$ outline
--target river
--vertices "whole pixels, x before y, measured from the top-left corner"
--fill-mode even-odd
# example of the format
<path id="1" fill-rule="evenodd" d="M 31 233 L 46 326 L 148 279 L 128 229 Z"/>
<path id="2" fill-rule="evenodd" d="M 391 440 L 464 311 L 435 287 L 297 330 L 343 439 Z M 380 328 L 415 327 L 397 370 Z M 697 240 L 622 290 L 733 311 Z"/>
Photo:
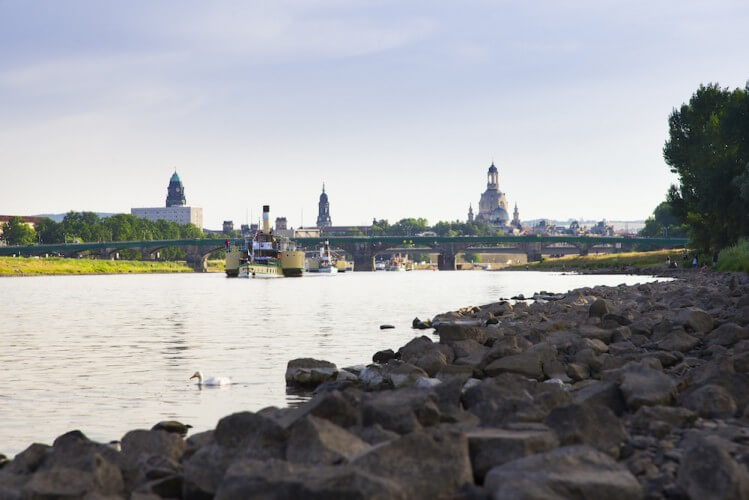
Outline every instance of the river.
<path id="1" fill-rule="evenodd" d="M 31 277 L 0 279 L 0 319 L 2 384 L 0 388 L 0 452 L 12 456 L 34 442 L 51 443 L 57 435 L 78 428 L 92 439 L 106 441 L 120 439 L 127 430 L 150 427 L 162 419 L 175 419 L 194 425 L 193 432 L 214 428 L 220 418 L 233 412 L 294 403 L 296 396 L 286 394 L 284 376 L 287 361 L 298 356 L 325 359 L 342 366 L 370 362 L 374 352 L 388 348 L 396 349 L 415 336 L 432 332 L 411 330 L 411 321 L 416 315 L 423 319 L 467 305 L 481 305 L 520 293 L 529 295 L 537 291 L 562 292 L 582 286 L 629 284 L 653 280 L 644 276 L 572 275 L 535 272 L 421 272 L 346 273 L 335 276 L 307 276 L 297 279 L 257 280 L 227 279 L 221 274 L 183 274 Z M 210 375 L 230 376 L 236 383 L 228 387 L 199 389 L 189 378 L 196 369 Z M 395 325 L 395 329 L 379 330 L 384 323 Z"/>

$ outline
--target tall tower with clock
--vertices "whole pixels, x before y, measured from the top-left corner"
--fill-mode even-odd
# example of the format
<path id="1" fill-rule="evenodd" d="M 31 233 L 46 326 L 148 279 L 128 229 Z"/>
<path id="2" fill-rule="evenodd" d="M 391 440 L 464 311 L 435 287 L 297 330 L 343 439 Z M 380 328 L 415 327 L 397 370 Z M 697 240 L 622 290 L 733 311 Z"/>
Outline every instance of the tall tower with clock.
<path id="1" fill-rule="evenodd" d="M 175 169 L 170 179 L 168 187 L 168 194 L 166 200 L 166 207 L 179 206 L 186 206 L 186 200 L 184 192 L 184 187 Z"/>

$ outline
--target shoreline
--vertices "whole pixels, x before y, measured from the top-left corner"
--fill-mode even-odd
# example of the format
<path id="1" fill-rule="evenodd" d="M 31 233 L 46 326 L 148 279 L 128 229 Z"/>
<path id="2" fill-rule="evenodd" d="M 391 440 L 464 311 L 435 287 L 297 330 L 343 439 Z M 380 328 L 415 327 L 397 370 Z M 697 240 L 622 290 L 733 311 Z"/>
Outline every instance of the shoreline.
<path id="1" fill-rule="evenodd" d="M 345 496 L 355 498 L 495 498 L 542 495 L 631 498 L 714 497 L 745 497 L 749 492 L 749 275 L 736 273 L 702 273 L 678 269 L 664 275 L 678 280 L 628 286 L 582 288 L 545 297 L 532 303 L 503 301 L 446 312 L 424 322 L 414 318 L 414 339 L 398 349 L 375 352 L 372 364 L 341 368 L 325 361 L 306 358 L 288 361 L 286 386 L 315 392 L 312 399 L 294 408 L 269 407 L 257 412 L 240 412 L 221 418 L 215 429 L 183 437 L 184 428 L 171 424 L 152 430 L 132 430 L 120 440 L 121 452 L 73 431 L 58 438 L 51 447 L 34 444 L 0 468 L 0 496 L 101 494 L 129 496 L 134 492 L 176 498 L 272 498 Z"/>

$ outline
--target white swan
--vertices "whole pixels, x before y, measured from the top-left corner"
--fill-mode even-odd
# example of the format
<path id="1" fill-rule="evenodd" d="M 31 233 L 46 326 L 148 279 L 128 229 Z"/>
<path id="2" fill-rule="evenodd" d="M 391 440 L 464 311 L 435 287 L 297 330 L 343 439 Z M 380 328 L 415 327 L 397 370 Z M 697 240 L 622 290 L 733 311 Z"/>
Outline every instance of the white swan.
<path id="1" fill-rule="evenodd" d="M 226 377 L 212 377 L 204 378 L 201 371 L 196 371 L 189 379 L 198 378 L 197 386 L 217 386 L 228 385 L 232 384 L 231 379 Z"/>

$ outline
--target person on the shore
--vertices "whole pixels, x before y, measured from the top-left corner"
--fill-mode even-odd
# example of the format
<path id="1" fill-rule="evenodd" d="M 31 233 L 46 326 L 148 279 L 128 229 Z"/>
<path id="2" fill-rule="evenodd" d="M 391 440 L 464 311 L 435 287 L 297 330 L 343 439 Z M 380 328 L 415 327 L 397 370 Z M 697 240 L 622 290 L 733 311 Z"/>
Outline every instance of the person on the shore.
<path id="1" fill-rule="evenodd" d="M 696 256 L 694 256 L 692 260 L 692 266 L 693 268 L 697 268 L 698 266 L 698 261 Z"/>

